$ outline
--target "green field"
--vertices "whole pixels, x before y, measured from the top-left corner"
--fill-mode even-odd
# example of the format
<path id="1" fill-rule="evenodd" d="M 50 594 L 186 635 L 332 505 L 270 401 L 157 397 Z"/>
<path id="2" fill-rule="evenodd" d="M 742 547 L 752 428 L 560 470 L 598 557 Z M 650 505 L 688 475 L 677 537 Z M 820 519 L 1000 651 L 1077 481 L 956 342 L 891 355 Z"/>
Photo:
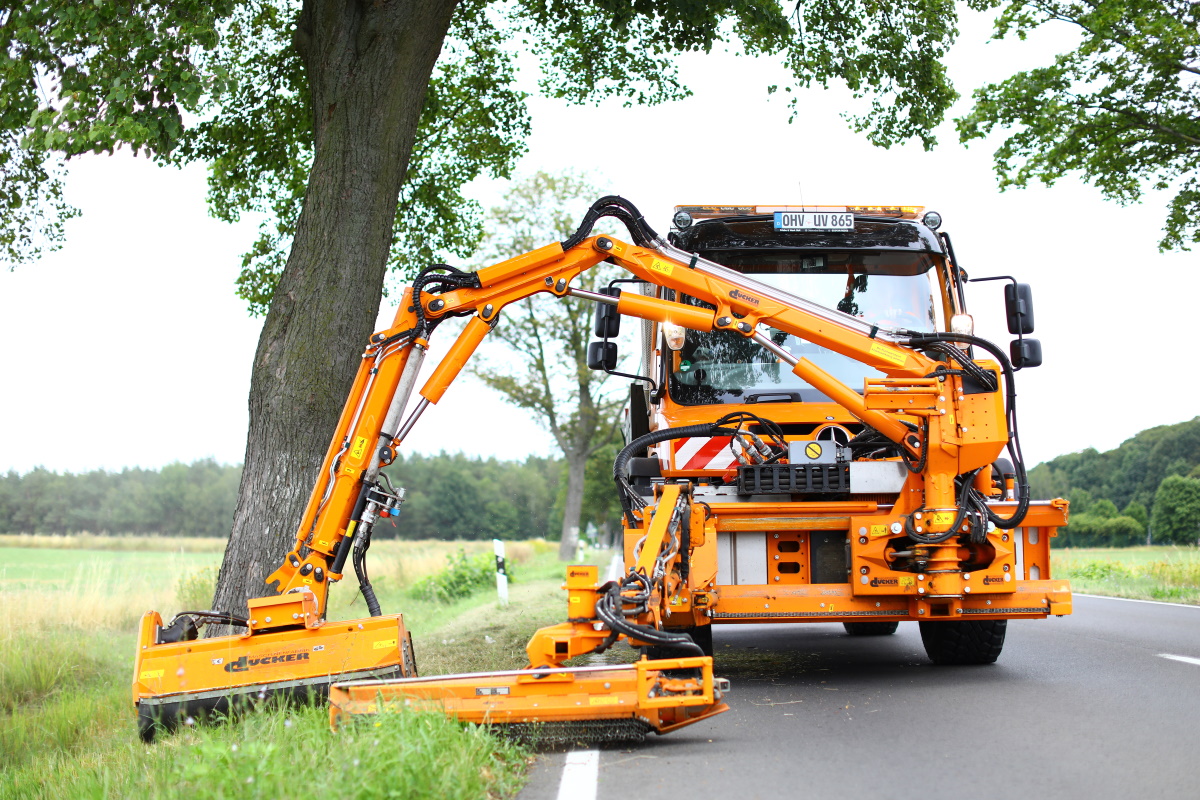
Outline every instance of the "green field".
<path id="1" fill-rule="evenodd" d="M 200 553 L 158 552 L 90 549 L 72 550 L 29 547 L 5 547 L 0 550 L 4 562 L 0 565 L 0 587 L 7 589 L 29 589 L 34 588 L 61 589 L 95 580 L 110 580 L 149 581 L 153 584 L 168 588 L 173 585 L 177 576 L 206 567 L 218 566 L 221 559 L 220 552 Z"/>
<path id="2" fill-rule="evenodd" d="M 1068 548 L 1052 550 L 1052 570 L 1055 577 L 1068 578 L 1074 592 L 1082 593 L 1192 604 L 1200 604 L 1200 549 L 1193 547 L 1159 546 L 1142 546 L 1127 548 Z"/>
<path id="3" fill-rule="evenodd" d="M 263 711 L 223 726 L 196 726 L 148 747 L 138 740 L 129 690 L 137 619 L 150 608 L 168 615 L 191 603 L 180 595 L 208 596 L 222 552 L 206 540 L 195 540 L 180 553 L 168 539 L 143 539 L 146 550 L 129 549 L 131 542 L 88 542 L 88 549 L 66 549 L 60 537 L 13 537 L 18 542 L 0 541 L 0 601 L 5 623 L 0 630 L 0 798 L 140 797 L 277 798 L 296 794 L 297 769 L 303 769 L 304 793 L 332 797 L 478 798 L 511 796 L 522 784 L 527 753 L 477 730 L 467 730 L 440 715 L 403 714 L 380 720 L 380 725 L 331 734 L 325 709 Z M 490 543 L 382 541 L 372 547 L 371 571 L 385 613 L 403 612 L 412 632 L 422 674 L 523 667 L 525 642 L 536 628 L 563 621 L 565 601 L 555 543 L 527 542 L 509 544 L 512 604 L 501 610 L 488 590 L 447 604 L 412 598 L 412 583 L 443 568 L 453 552 L 490 553 Z M 330 617 L 336 620 L 366 615 L 352 579 L 331 591 Z"/>

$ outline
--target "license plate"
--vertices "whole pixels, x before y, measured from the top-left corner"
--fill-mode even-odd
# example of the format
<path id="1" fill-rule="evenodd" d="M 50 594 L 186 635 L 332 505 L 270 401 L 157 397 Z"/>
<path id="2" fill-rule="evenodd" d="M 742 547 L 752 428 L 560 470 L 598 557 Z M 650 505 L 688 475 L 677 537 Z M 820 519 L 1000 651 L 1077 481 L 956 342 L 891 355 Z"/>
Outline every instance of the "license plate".
<path id="1" fill-rule="evenodd" d="M 782 231 L 835 230 L 842 231 L 852 230 L 854 226 L 854 214 L 847 212 L 774 212 L 774 229 Z"/>

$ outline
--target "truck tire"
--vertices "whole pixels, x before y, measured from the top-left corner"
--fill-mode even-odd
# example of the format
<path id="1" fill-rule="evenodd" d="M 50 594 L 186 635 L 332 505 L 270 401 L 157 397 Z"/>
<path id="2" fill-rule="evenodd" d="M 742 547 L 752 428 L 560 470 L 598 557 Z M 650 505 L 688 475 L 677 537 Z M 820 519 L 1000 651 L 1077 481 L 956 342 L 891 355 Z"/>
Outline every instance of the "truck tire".
<path id="1" fill-rule="evenodd" d="M 1005 637 L 1007 620 L 971 621 L 957 621 L 942 622 L 920 621 L 919 625 L 922 641 L 928 657 L 937 665 L 969 665 L 994 663 L 1001 653 Z"/>
<path id="2" fill-rule="evenodd" d="M 876 636 L 889 635 L 895 633 L 898 627 L 898 621 L 892 621 L 888 622 L 847 622 L 843 623 L 846 633 L 851 636 Z"/>

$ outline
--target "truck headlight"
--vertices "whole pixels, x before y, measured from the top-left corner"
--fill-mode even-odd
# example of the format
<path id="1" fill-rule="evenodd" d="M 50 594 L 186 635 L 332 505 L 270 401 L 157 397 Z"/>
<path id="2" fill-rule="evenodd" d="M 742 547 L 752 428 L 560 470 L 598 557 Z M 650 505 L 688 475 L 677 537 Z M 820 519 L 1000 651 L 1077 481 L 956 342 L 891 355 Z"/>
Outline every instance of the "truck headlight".
<path id="1" fill-rule="evenodd" d="M 662 325 L 668 348 L 673 351 L 678 351 L 684 346 L 686 329 L 679 325 L 667 322 Z"/>

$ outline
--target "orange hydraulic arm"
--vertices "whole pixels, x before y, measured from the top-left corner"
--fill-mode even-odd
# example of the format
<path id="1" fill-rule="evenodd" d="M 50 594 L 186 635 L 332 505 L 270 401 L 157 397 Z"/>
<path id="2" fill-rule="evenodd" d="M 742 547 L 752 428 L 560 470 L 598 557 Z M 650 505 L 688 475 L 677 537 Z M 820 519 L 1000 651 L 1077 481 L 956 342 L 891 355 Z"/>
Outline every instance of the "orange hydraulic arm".
<path id="1" fill-rule="evenodd" d="M 849 410 L 856 417 L 902 447 L 924 467 L 913 496 L 903 501 L 909 511 L 920 509 L 927 532 L 946 531 L 955 517 L 955 477 L 991 463 L 1008 440 L 999 392 L 965 395 L 959 377 L 929 377 L 946 365 L 896 341 L 899 335 L 785 293 L 655 239 L 650 246 L 630 244 L 609 236 L 595 236 L 564 245 L 552 244 L 470 274 L 460 273 L 456 282 L 438 281 L 439 293 L 422 291 L 421 283 L 406 291 L 391 328 L 372 337 L 300 526 L 295 546 L 267 582 L 278 581 L 280 594 L 305 586 L 316 594 L 323 614 L 328 583 L 339 579 L 360 528 L 393 511 L 402 498 L 379 486 L 380 469 L 393 459 L 396 448 L 427 406 L 438 402 L 508 305 L 543 291 L 558 297 L 575 296 L 613 304 L 621 314 L 702 331 L 725 330 L 755 340 L 791 366 L 795 374 Z M 861 395 L 807 359 L 794 357 L 764 334 L 763 326 L 786 332 L 869 365 L 887 377 L 868 382 Z M 614 263 L 647 282 L 708 302 L 714 310 L 635 293 L 623 293 L 617 298 L 572 287 L 575 277 L 602 262 Z M 425 326 L 466 314 L 473 314 L 454 344 L 419 391 L 420 398 L 405 422 L 400 424 L 426 350 Z M 965 435 L 964 419 L 990 418 L 985 434 Z"/>

